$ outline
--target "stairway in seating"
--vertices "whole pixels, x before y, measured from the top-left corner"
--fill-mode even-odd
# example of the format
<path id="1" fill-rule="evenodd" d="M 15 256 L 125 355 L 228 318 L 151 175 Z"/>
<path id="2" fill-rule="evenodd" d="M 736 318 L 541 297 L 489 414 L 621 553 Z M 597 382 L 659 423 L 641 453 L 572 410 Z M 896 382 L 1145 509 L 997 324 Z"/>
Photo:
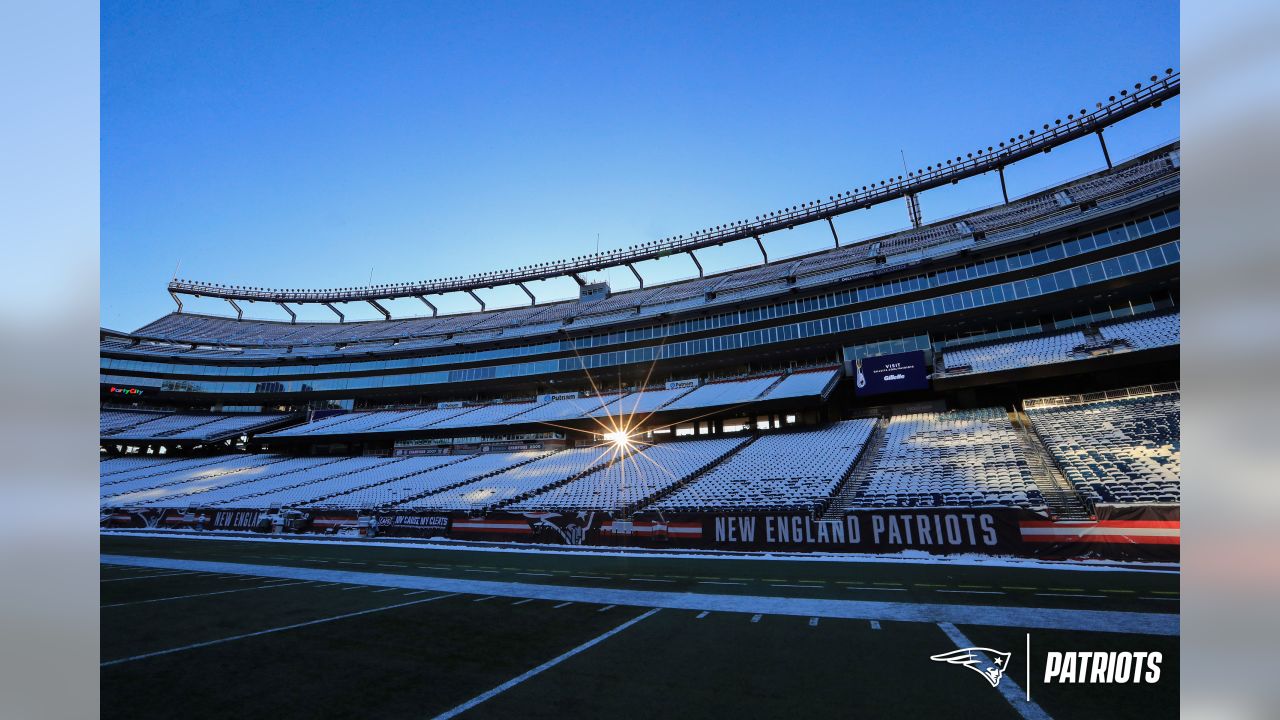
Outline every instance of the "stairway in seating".
<path id="1" fill-rule="evenodd" d="M 1033 478 L 1042 495 L 1051 514 L 1057 519 L 1070 520 L 1088 520 L 1092 516 L 1079 494 L 1061 472 L 1036 432 L 1028 416 L 1016 408 L 1010 414 L 1010 419 L 1017 432 Z"/>
<path id="2" fill-rule="evenodd" d="M 854 506 L 856 493 L 866 485 L 867 479 L 884 447 L 886 433 L 890 418 L 882 417 L 877 420 L 876 425 L 864 446 L 861 456 L 849 476 L 839 488 L 823 513 L 822 519 L 838 519 L 844 516 L 849 509 Z"/>

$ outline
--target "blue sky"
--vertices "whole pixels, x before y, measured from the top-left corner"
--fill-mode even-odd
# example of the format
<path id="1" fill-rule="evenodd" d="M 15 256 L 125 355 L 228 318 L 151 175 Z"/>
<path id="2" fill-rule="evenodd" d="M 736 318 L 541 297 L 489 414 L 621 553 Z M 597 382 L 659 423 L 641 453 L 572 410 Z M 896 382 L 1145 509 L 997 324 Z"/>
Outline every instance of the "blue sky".
<path id="1" fill-rule="evenodd" d="M 180 278 L 293 289 L 419 280 L 511 267 L 659 239 L 833 194 L 902 172 L 902 151 L 912 169 L 976 149 L 1078 110 L 1179 62 L 1177 2 L 967 3 L 826 3 L 803 7 L 780 3 L 491 3 L 115 2 L 102 3 L 102 324 L 131 330 L 174 309 L 163 287 L 181 262 Z M 1103 166 L 1097 143 L 1082 141 L 1009 170 L 1010 194 L 1022 194 Z M 1108 131 L 1112 158 L 1127 157 L 1179 136 L 1176 101 Z M 999 202 L 998 178 L 988 175 L 920 196 L 926 221 Z M 909 223 L 904 205 L 893 203 L 836 219 L 844 241 L 899 229 Z M 816 225 L 765 238 L 772 259 L 828 246 L 828 230 Z M 703 253 L 708 272 L 759 262 L 753 243 Z M 696 272 L 686 256 L 641 265 L 650 283 L 685 277 Z M 531 285 L 540 300 L 575 294 L 571 279 Z M 520 290 L 482 291 L 490 307 L 525 303 Z M 466 296 L 438 299 L 442 311 L 469 311 L 475 304 Z M 187 301 L 187 310 L 227 314 L 225 302 Z M 624 267 L 606 273 L 617 290 L 636 284 Z M 423 314 L 416 300 L 390 303 L 393 315 Z M 276 306 L 250 305 L 249 316 L 285 319 Z M 368 306 L 348 305 L 349 320 L 376 317 Z M 322 307 L 299 311 L 300 319 L 333 319 Z"/>

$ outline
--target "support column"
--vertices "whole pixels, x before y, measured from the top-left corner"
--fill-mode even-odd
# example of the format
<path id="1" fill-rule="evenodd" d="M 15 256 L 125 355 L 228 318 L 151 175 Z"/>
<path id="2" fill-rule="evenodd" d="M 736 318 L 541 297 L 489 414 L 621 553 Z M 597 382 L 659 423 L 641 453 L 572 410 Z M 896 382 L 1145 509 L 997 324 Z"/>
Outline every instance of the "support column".
<path id="1" fill-rule="evenodd" d="M 438 311 L 436 307 L 432 303 L 427 300 L 425 296 L 418 295 L 414 297 L 416 297 L 426 305 L 430 309 L 432 313 L 432 317 L 438 317 Z"/>
<path id="2" fill-rule="evenodd" d="M 1007 193 L 1007 189 L 1004 172 L 1004 166 L 998 166 L 998 172 L 1001 184 L 1002 193 L 1005 205 L 1009 203 L 1009 198 Z"/>
<path id="3" fill-rule="evenodd" d="M 178 309 L 177 311 L 180 315 L 183 311 L 183 304 L 180 300 L 177 294 L 170 290 L 169 293 L 176 304 Z"/>
<path id="4" fill-rule="evenodd" d="M 835 248 L 840 248 L 840 241 L 838 235 L 834 226 L 833 220 L 830 216 L 826 218 L 832 235 L 833 236 Z"/>
<path id="5" fill-rule="evenodd" d="M 520 283 L 516 283 L 525 293 L 530 299 L 532 306 L 537 304 L 536 299 L 532 292 L 524 285 L 521 281 Z"/>
<path id="6" fill-rule="evenodd" d="M 768 256 L 761 239 L 759 235 L 753 235 L 754 238 L 761 253 L 763 257 L 763 261 L 766 265 L 768 262 Z"/>
<path id="7" fill-rule="evenodd" d="M 331 303 L 322 303 L 338 316 L 340 324 L 345 322 L 345 318 L 343 314 Z"/>
<path id="8" fill-rule="evenodd" d="M 235 301 L 235 300 L 227 297 L 227 301 L 237 313 L 237 320 L 239 321 L 243 319 L 243 313 L 239 305 Z"/>
<path id="9" fill-rule="evenodd" d="M 568 273 L 580 286 L 585 286 L 587 283 L 581 278 L 579 274 L 575 272 Z"/>
<path id="10" fill-rule="evenodd" d="M 385 320 L 391 320 L 391 314 L 381 305 L 375 300 L 370 299 L 370 300 L 365 301 L 369 304 L 383 315 Z"/>
<path id="11" fill-rule="evenodd" d="M 909 194 L 905 196 L 908 207 L 908 211 L 913 228 L 919 228 L 922 224 L 922 216 L 917 194 Z"/>
<path id="12" fill-rule="evenodd" d="M 640 289 L 644 289 L 644 280 L 635 267 L 632 263 L 626 263 L 625 266 L 629 268 L 638 281 Z"/>
<path id="13" fill-rule="evenodd" d="M 704 271 L 703 267 L 692 250 L 686 252 L 692 259 L 697 268 L 699 278 L 704 277 Z"/>
<path id="14" fill-rule="evenodd" d="M 481 298 L 472 290 L 468 289 L 466 291 L 480 306 L 482 312 L 486 310 L 485 304 Z"/>
<path id="15" fill-rule="evenodd" d="M 286 313 L 288 313 L 291 319 L 290 322 L 292 324 L 296 324 L 296 315 L 283 301 L 275 303 L 285 310 Z"/>
<path id="16" fill-rule="evenodd" d="M 1109 170 L 1113 168 L 1113 165 L 1103 135 L 1103 130 L 1099 128 L 1096 132 L 1107 166 Z"/>

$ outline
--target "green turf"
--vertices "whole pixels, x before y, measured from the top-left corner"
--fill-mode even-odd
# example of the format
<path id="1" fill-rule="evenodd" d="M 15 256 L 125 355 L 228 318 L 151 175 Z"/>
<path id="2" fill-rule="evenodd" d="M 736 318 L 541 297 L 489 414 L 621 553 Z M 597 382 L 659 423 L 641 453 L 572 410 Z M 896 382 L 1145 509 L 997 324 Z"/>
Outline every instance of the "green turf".
<path id="1" fill-rule="evenodd" d="M 665 610 L 470 710 L 463 718 L 637 718 L 663 714 L 691 718 L 1017 716 L 1007 701 L 971 670 L 930 661 L 927 656 L 955 649 L 950 639 L 933 624 L 823 619 L 730 613 Z M 105 667 L 102 671 L 103 718 L 218 718 L 266 715 L 276 718 L 427 718 L 469 700 L 645 612 L 638 608 L 544 601 L 462 595 Z M 319 544 L 208 541 L 104 536 L 103 553 L 373 572 L 634 589 L 916 601 L 1178 611 L 1176 574 L 1068 572 L 1038 569 L 856 563 L 600 557 Z M 110 660 L 434 597 L 439 593 L 315 582 L 271 589 L 267 577 L 227 577 L 131 567 L 103 566 L 102 605 L 130 604 L 102 609 L 102 658 Z M 1177 638 L 1034 631 L 1037 668 L 1046 650 L 1162 650 L 1167 658 L 1161 686 L 1033 686 L 1034 698 L 1054 718 L 1163 717 L 1177 712 Z M 1011 682 L 1024 683 L 1023 630 L 965 626 L 960 629 L 977 645 L 1012 651 Z M 940 594 L 938 590 L 977 586 L 1010 588 L 1005 595 Z M 1067 594 L 1100 594 L 1103 599 L 1036 598 L 1051 587 Z M 699 584 L 705 578 L 740 578 L 741 586 Z M 672 579 L 673 583 L 635 582 L 644 579 Z M 607 581 L 569 577 L 597 574 Z"/>

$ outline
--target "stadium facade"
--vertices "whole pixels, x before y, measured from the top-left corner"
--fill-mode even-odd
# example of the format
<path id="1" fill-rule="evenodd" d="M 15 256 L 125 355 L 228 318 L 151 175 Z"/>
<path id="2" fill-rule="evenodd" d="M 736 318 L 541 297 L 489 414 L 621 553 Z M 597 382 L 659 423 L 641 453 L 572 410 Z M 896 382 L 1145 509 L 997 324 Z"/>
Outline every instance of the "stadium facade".
<path id="1" fill-rule="evenodd" d="M 718 548 L 1016 553 L 1055 556 L 1176 557 L 1179 537 L 1179 397 L 1180 153 L 1176 142 L 1113 165 L 1103 130 L 1178 94 L 1179 75 L 1169 72 L 1098 106 L 976 152 L 847 192 L 694 233 L 622 250 L 466 278 L 332 290 L 263 289 L 176 280 L 167 287 L 179 309 L 133 332 L 101 331 L 103 523 L 108 525 L 359 532 L 499 540 Z M 998 173 L 1027 157 L 1091 137 L 1099 144 L 1108 169 L 986 209 L 926 224 L 920 216 L 919 193 L 981 173 Z M 832 218 L 879 202 L 906 203 L 911 230 L 843 245 Z M 830 250 L 771 261 L 762 237 L 810 222 L 829 224 Z M 696 251 L 728 242 L 756 243 L 762 255 L 758 267 L 705 275 Z M 687 254 L 698 278 L 647 286 L 636 262 Z M 525 283 L 562 275 L 578 280 L 578 299 L 539 303 Z M 621 292 L 581 278 L 587 272 L 618 265 L 634 271 L 641 287 Z M 479 292 L 501 285 L 516 285 L 530 295 L 528 307 L 488 310 Z M 185 313 L 182 296 L 224 298 L 235 317 Z M 464 292 L 478 302 L 478 312 L 441 315 L 430 298 Z M 293 321 L 244 320 L 240 302 L 276 302 Z M 394 319 L 380 300 L 419 297 L 430 316 Z M 298 322 L 289 305 L 325 304 L 336 322 Z M 385 319 L 347 323 L 339 303 L 370 303 Z"/>

